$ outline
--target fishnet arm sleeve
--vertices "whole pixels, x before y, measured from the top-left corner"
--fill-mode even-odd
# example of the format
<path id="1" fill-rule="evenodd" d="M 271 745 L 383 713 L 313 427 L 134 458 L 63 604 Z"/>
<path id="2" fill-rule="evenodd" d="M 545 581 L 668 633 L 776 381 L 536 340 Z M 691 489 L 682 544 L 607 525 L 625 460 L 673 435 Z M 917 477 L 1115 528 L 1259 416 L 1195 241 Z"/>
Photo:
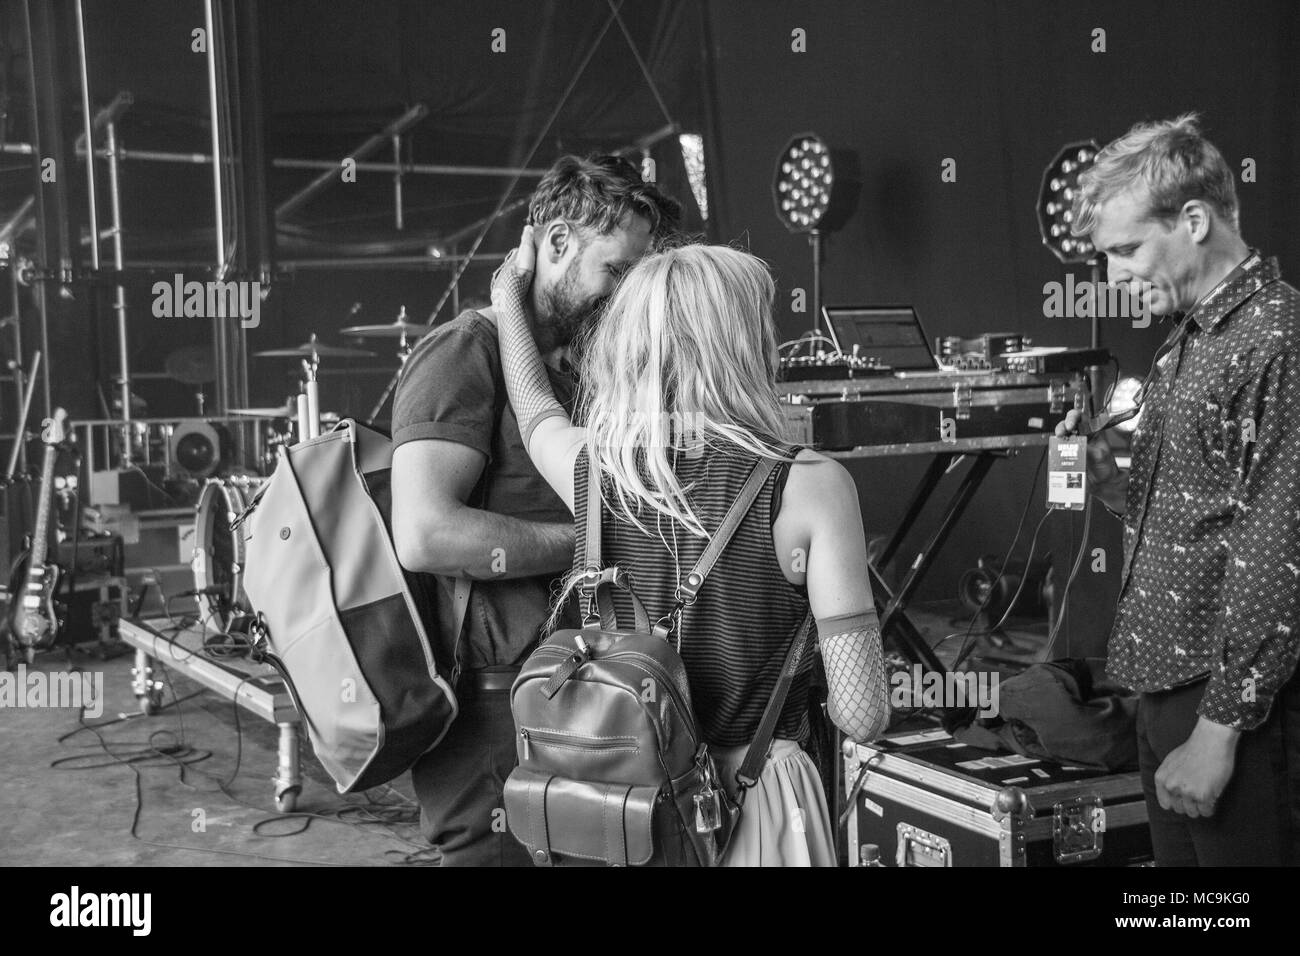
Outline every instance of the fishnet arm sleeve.
<path id="1" fill-rule="evenodd" d="M 555 396 L 547 373 L 528 325 L 524 303 L 532 275 L 518 273 L 513 267 L 513 253 L 497 271 L 492 281 L 492 302 L 496 312 L 502 371 L 510 401 L 520 426 L 524 447 L 528 448 L 532 432 L 543 419 L 562 416 L 568 424 L 568 416 Z"/>
<path id="2" fill-rule="evenodd" d="M 889 698 L 883 659 L 882 642 L 877 613 L 873 611 L 817 620 L 818 638 L 828 681 L 828 713 L 834 724 L 855 742 L 866 742 L 884 733 L 890 718 Z"/>

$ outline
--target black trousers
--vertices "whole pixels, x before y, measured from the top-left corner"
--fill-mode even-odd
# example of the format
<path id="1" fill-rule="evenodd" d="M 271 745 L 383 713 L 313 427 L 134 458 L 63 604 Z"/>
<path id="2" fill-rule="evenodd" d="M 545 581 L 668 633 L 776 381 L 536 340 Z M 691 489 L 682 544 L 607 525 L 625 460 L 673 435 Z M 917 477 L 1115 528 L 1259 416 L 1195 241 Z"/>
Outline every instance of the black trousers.
<path id="1" fill-rule="evenodd" d="M 515 766 L 517 759 L 509 690 L 479 690 L 470 685 L 456 690 L 461 710 L 444 740 L 411 768 L 412 780 L 421 808 L 421 830 L 428 841 L 441 851 L 441 866 L 532 866 L 528 852 L 507 829 L 502 792 L 506 777 Z"/>
<path id="2" fill-rule="evenodd" d="M 1196 711 L 1209 680 L 1157 693 L 1142 694 L 1139 701 L 1138 730 L 1139 762 L 1157 866 L 1300 866 L 1300 679 L 1293 677 L 1277 696 L 1266 724 L 1240 735 L 1233 774 L 1211 817 L 1192 818 L 1161 808 L 1156 796 L 1155 775 L 1165 757 L 1188 739 L 1198 719 Z"/>

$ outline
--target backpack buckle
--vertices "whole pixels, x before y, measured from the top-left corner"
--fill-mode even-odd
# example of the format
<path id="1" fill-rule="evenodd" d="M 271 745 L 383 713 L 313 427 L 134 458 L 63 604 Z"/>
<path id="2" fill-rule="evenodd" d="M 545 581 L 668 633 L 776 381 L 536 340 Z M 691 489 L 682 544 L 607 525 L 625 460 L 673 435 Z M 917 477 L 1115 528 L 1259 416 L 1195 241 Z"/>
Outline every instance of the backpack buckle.
<path id="1" fill-rule="evenodd" d="M 703 583 L 703 577 L 696 572 L 690 572 L 682 583 L 678 585 L 674 593 L 675 599 L 681 606 L 686 607 L 693 605 L 697 599 L 698 593 Z"/>
<path id="2" fill-rule="evenodd" d="M 757 783 L 756 779 L 747 777 L 737 768 L 734 777 L 738 788 L 735 801 L 738 806 L 743 806 L 748 791 Z"/>

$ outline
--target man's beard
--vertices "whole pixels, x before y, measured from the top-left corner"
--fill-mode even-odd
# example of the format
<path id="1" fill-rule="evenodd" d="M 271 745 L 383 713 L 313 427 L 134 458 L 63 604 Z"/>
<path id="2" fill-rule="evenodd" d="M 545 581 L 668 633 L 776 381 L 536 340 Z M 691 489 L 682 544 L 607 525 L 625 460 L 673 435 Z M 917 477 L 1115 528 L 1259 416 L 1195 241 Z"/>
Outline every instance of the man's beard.
<path id="1" fill-rule="evenodd" d="M 543 292 L 540 313 L 537 318 L 539 345 L 544 350 L 571 345 L 594 321 L 606 301 L 606 296 L 593 299 L 581 297 L 579 290 L 578 262 L 575 257 L 553 287 Z"/>

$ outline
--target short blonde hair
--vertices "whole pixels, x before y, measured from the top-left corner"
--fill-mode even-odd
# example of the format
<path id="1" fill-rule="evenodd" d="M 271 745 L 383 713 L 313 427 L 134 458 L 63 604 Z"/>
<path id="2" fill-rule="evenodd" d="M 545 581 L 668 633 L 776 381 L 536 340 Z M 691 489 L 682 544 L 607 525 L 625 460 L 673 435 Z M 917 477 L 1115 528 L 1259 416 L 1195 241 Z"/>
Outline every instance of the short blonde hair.
<path id="1" fill-rule="evenodd" d="M 1239 230 L 1239 208 L 1233 172 L 1218 149 L 1202 136 L 1197 113 L 1187 113 L 1171 120 L 1138 124 L 1098 152 L 1094 165 L 1080 176 L 1078 190 L 1073 201 L 1072 235 L 1085 237 L 1095 229 L 1097 207 L 1114 196 L 1140 185 L 1146 187 L 1149 203 L 1147 217 L 1169 222 L 1176 218 L 1188 200 L 1205 201 L 1234 232 Z"/>

